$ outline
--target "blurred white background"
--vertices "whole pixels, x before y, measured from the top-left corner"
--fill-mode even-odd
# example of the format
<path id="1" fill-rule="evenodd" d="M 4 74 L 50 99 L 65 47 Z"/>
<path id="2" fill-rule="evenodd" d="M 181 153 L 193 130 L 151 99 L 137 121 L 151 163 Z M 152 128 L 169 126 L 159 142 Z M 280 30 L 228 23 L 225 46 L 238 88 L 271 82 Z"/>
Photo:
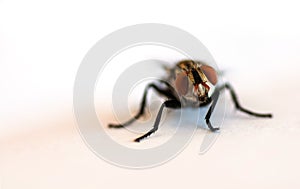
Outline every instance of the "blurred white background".
<path id="1" fill-rule="evenodd" d="M 180 3 L 172 1 L 70 1 L 32 1 L 0 0 L 0 159 L 0 188 L 121 188 L 184 188 L 208 187 L 213 188 L 299 188 L 300 131 L 299 105 L 300 80 L 299 69 L 300 56 L 298 52 L 300 48 L 299 3 L 291 0 L 279 1 L 239 1 L 235 0 L 223 1 L 185 1 Z M 96 157 L 85 145 L 77 131 L 72 108 L 72 92 L 75 75 L 81 61 L 89 49 L 100 39 L 111 32 L 129 25 L 148 22 L 163 23 L 179 27 L 197 37 L 211 52 L 220 68 L 226 71 L 226 76 L 235 87 L 244 106 L 263 112 L 271 111 L 275 117 L 271 120 L 250 118 L 229 108 L 229 116 L 215 145 L 205 155 L 198 155 L 199 147 L 206 131 L 200 128 L 190 145 L 176 158 L 162 166 L 146 170 L 128 170 L 113 166 Z"/>

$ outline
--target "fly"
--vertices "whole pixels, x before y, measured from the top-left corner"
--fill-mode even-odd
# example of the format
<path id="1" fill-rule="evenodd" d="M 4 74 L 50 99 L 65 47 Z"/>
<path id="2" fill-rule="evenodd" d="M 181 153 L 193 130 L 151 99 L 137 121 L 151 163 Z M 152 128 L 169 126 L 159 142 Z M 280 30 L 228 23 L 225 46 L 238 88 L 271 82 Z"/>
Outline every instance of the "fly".
<path id="1" fill-rule="evenodd" d="M 218 80 L 218 75 L 214 68 L 211 67 L 200 61 L 188 60 L 184 60 L 177 63 L 175 67 L 169 69 L 167 79 L 157 81 L 161 84 L 151 83 L 145 88 L 139 112 L 133 117 L 127 121 L 121 124 L 109 124 L 109 128 L 121 128 L 129 125 L 142 116 L 145 112 L 146 100 L 149 89 L 152 89 L 160 95 L 166 98 L 160 107 L 154 125 L 152 129 L 143 135 L 135 139 L 134 142 L 139 142 L 157 131 L 160 123 L 162 113 L 164 108 L 177 109 L 190 107 L 194 108 L 198 108 L 206 106 L 210 106 L 205 118 L 205 120 L 208 127 L 213 132 L 220 129 L 216 127 L 213 127 L 210 121 L 210 118 L 213 112 L 219 97 L 221 91 L 227 89 L 229 91 L 236 109 L 247 114 L 258 117 L 271 118 L 273 114 L 267 114 L 257 113 L 246 109 L 241 106 L 234 90 L 229 83 L 222 84 L 221 86 L 217 86 Z M 209 96 L 209 92 L 213 87 L 213 91 Z"/>

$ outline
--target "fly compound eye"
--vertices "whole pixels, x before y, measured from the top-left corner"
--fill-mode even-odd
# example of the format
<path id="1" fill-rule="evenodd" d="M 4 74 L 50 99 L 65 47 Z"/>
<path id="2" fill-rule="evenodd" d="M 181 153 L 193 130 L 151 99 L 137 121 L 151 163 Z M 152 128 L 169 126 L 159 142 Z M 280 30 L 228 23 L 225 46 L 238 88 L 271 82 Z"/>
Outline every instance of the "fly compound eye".
<path id="1" fill-rule="evenodd" d="M 210 82 L 211 83 L 214 85 L 216 84 L 218 80 L 216 71 L 211 67 L 206 65 L 203 65 L 200 67 L 203 72 L 207 78 Z"/>
<path id="2" fill-rule="evenodd" d="M 175 82 L 175 86 L 176 90 L 179 94 L 179 95 L 183 96 L 181 95 L 186 95 L 188 92 L 188 79 L 187 75 L 183 72 L 182 72 L 178 74 L 177 74 Z"/>

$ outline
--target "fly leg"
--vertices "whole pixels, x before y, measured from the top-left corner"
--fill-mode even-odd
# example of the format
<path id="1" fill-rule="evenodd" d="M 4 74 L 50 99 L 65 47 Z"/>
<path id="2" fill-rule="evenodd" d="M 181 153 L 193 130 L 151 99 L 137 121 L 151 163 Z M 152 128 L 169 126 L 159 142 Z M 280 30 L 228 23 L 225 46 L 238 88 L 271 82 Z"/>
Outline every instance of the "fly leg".
<path id="1" fill-rule="evenodd" d="M 228 89 L 231 95 L 231 96 L 236 108 L 240 111 L 253 116 L 259 117 L 272 118 L 272 114 L 269 114 L 257 113 L 244 108 L 241 106 L 238 100 L 238 98 L 233 88 L 229 83 L 225 83 L 222 87 L 219 88 L 219 91 L 223 89 Z"/>
<path id="2" fill-rule="evenodd" d="M 165 96 L 170 99 L 176 99 L 176 98 L 173 94 L 171 90 L 172 89 L 166 88 L 168 89 L 163 89 L 163 88 L 153 83 L 150 83 L 146 88 L 143 95 L 142 101 L 141 103 L 139 112 L 133 117 L 127 121 L 121 124 L 109 124 L 108 127 L 113 128 L 121 128 L 129 125 L 133 123 L 135 120 L 140 118 L 145 112 L 146 100 L 149 89 L 153 88 L 155 91 L 164 96 Z M 162 82 L 162 81 L 160 82 L 165 83 L 167 82 Z"/>
<path id="3" fill-rule="evenodd" d="M 165 107 L 168 108 L 176 109 L 181 107 L 181 105 L 179 101 L 177 100 L 168 100 L 164 102 L 161 106 L 157 115 L 153 128 L 145 134 L 140 137 L 139 137 L 134 140 L 135 142 L 139 142 L 152 134 L 158 130 L 159 122 L 160 124 L 161 117 L 163 110 Z"/>
<path id="4" fill-rule="evenodd" d="M 214 132 L 215 131 L 219 130 L 219 128 L 214 127 L 211 125 L 210 118 L 213 111 L 215 107 L 218 100 L 219 96 L 220 93 L 218 89 L 216 89 L 211 98 L 212 102 L 212 103 L 205 117 L 206 123 L 209 129 Z"/>

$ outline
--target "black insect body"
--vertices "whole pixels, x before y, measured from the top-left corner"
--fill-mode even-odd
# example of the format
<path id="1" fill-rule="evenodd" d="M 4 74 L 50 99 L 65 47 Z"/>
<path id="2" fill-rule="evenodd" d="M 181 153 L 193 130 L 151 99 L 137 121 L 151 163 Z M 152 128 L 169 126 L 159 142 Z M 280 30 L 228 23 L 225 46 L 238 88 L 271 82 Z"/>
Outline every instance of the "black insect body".
<path id="1" fill-rule="evenodd" d="M 210 105 L 209 109 L 205 117 L 208 128 L 212 131 L 220 130 L 219 128 L 213 127 L 210 121 L 210 118 L 218 100 L 220 92 L 224 89 L 228 89 L 236 108 L 243 112 L 253 116 L 271 118 L 273 114 L 262 114 L 253 112 L 241 107 L 238 101 L 237 95 L 229 83 L 222 84 L 221 86 L 217 86 L 218 78 L 216 71 L 211 67 L 199 61 L 187 60 L 178 62 L 175 67 L 168 70 L 170 75 L 164 80 L 159 80 L 160 85 L 151 82 L 145 89 L 139 112 L 134 117 L 122 124 L 109 124 L 109 128 L 121 128 L 129 125 L 142 116 L 145 110 L 147 93 L 152 88 L 159 94 L 167 98 L 167 99 L 161 106 L 157 115 L 153 128 L 145 134 L 133 141 L 138 142 L 154 133 L 158 128 L 161 118 L 162 113 L 164 108 L 169 108 L 174 109 L 190 107 L 197 108 Z M 210 90 L 214 91 L 209 94 Z"/>

